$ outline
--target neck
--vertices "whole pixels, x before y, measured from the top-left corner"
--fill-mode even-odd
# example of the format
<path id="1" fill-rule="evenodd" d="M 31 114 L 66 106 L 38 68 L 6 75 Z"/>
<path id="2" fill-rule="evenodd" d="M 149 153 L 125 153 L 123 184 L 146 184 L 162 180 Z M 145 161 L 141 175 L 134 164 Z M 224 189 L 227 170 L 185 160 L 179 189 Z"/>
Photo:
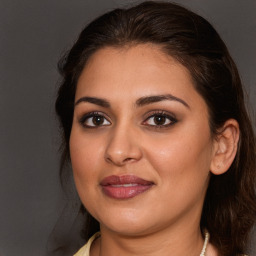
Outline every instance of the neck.
<path id="1" fill-rule="evenodd" d="M 122 235 L 112 232 L 103 226 L 101 229 L 101 238 L 97 241 L 98 245 L 94 247 L 96 247 L 92 256 L 96 255 L 99 256 L 112 256 L 114 255 L 131 256 L 139 255 L 144 256 L 160 256 L 169 256 L 171 251 L 172 255 L 179 256 L 187 255 L 194 256 L 199 256 L 201 252 L 203 246 L 204 240 L 202 236 L 199 228 L 189 229 L 182 229 L 178 226 L 176 229 L 172 228 L 172 230 L 167 229 L 163 231 L 134 237 L 127 235 Z"/>

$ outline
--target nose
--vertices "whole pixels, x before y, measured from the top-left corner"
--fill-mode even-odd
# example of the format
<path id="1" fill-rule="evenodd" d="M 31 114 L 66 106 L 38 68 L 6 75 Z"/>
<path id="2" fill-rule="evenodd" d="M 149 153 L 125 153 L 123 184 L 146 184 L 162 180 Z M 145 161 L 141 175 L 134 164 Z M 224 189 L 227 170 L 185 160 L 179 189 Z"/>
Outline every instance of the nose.
<path id="1" fill-rule="evenodd" d="M 109 163 L 111 163 L 118 166 L 122 166 L 127 164 L 130 163 L 138 161 L 142 158 L 142 153 L 140 145 L 140 140 L 139 136 L 138 131 L 133 130 L 126 127 L 116 127 L 112 132 L 109 138 L 105 153 L 105 160 Z"/>

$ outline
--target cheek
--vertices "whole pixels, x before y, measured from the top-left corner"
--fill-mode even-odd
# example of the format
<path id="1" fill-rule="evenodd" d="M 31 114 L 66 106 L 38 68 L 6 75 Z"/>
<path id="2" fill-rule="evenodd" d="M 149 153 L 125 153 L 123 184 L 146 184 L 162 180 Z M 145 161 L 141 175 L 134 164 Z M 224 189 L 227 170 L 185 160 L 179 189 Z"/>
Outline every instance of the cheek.
<path id="1" fill-rule="evenodd" d="M 97 174 L 95 171 L 99 162 L 100 153 L 99 152 L 99 145 L 96 143 L 90 143 L 90 141 L 78 128 L 74 127 L 71 132 L 70 141 L 70 153 L 71 161 L 74 177 L 75 182 L 79 195 L 83 201 L 84 194 L 87 194 L 90 189 L 90 186 L 87 186 L 97 179 Z"/>
<path id="2" fill-rule="evenodd" d="M 74 125 L 71 132 L 69 147 L 70 145 L 70 152 L 72 165 L 74 172 L 81 173 L 81 175 L 84 173 L 88 173 L 93 174 L 95 167 L 97 167 L 99 160 L 102 156 L 103 142 L 100 136 L 96 137 L 89 134 L 84 133 L 81 129 L 75 125 Z"/>
<path id="3" fill-rule="evenodd" d="M 83 176 L 91 172 L 91 167 L 95 161 L 95 157 L 94 154 L 95 150 L 89 150 L 88 145 L 83 145 L 85 144 L 80 141 L 82 140 L 76 140 L 76 138 L 72 137 L 71 136 L 70 145 L 70 152 L 71 160 L 73 171 L 76 176 Z"/>
<path id="4" fill-rule="evenodd" d="M 155 170 L 157 170 L 160 176 L 164 176 L 169 183 L 178 184 L 204 179 L 208 176 L 211 160 L 211 142 L 208 130 L 199 130 L 195 128 L 193 129 L 190 128 L 189 132 L 173 133 L 169 137 L 151 141 L 151 147 L 147 146 L 145 150 L 148 159 Z"/>
<path id="5" fill-rule="evenodd" d="M 71 132 L 70 141 L 70 153 L 71 161 L 73 172 L 74 180 L 78 194 L 83 204 L 86 208 L 92 215 L 97 216 L 93 209 L 97 209 L 97 192 L 92 184 L 97 184 L 99 178 L 97 170 L 99 169 L 100 158 L 102 158 L 102 154 L 100 152 L 100 143 L 97 143 L 97 140 L 91 141 L 90 142 L 90 138 L 81 132 L 75 126 Z"/>

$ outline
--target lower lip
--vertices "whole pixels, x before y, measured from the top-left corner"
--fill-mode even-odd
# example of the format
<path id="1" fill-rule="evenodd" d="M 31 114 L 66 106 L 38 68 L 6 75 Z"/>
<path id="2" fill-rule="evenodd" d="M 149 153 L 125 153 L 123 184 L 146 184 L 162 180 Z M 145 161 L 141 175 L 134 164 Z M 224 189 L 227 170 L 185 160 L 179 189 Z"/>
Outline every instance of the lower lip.
<path id="1" fill-rule="evenodd" d="M 105 186 L 102 186 L 102 191 L 103 189 L 104 194 L 112 198 L 117 199 L 127 199 L 132 198 L 140 194 L 145 192 L 151 188 L 153 186 L 151 185 L 139 185 L 135 184 L 137 185 L 127 187 L 121 186 L 117 186 L 119 187 L 109 185 Z"/>

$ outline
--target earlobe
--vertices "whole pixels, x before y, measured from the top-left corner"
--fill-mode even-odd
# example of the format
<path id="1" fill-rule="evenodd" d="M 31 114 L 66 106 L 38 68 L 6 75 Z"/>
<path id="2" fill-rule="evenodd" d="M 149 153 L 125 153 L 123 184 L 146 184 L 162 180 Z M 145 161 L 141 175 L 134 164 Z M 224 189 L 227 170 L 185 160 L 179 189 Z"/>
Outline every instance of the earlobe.
<path id="1" fill-rule="evenodd" d="M 218 175 L 225 173 L 229 168 L 234 160 L 235 157 L 237 152 L 239 137 L 239 125 L 237 121 L 233 119 L 228 119 L 225 123 L 220 131 L 221 132 L 217 135 L 215 140 L 213 156 L 211 164 L 210 169 L 213 174 Z"/>

